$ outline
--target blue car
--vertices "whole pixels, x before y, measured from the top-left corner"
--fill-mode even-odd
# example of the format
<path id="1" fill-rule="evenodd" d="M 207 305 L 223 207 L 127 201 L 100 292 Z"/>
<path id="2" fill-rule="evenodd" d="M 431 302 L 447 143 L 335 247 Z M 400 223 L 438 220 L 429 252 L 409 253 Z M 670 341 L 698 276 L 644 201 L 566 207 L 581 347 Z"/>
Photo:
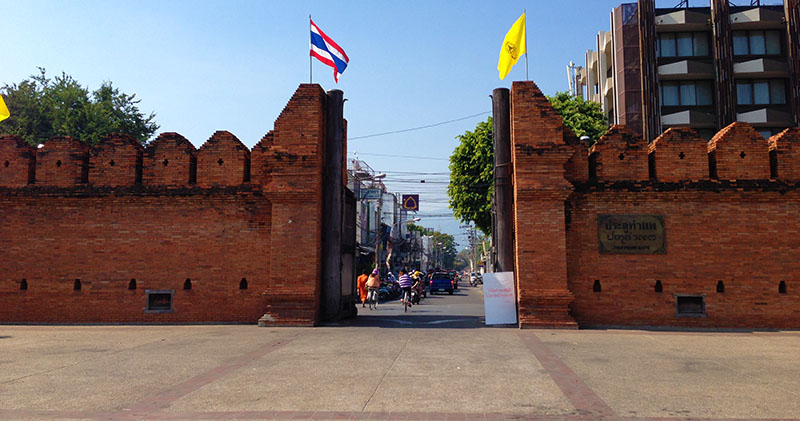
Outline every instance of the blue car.
<path id="1" fill-rule="evenodd" d="M 452 295 L 454 290 L 454 286 L 451 278 L 449 274 L 445 272 L 436 272 L 431 276 L 430 291 L 432 295 L 436 291 L 445 291 Z"/>

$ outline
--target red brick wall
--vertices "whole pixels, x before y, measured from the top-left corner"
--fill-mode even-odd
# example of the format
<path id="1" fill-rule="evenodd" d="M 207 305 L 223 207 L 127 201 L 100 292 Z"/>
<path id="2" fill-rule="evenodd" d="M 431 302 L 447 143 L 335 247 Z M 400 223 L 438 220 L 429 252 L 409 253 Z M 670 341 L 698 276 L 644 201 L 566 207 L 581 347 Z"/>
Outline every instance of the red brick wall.
<path id="1" fill-rule="evenodd" d="M 581 326 L 661 326 L 727 328 L 800 328 L 800 220 L 797 213 L 800 203 L 800 158 L 793 149 L 799 139 L 796 130 L 787 130 L 767 141 L 745 123 L 733 123 L 706 143 L 690 129 L 670 129 L 649 145 L 624 127 L 615 126 L 589 151 L 573 144 L 569 136 L 558 137 L 556 127 L 562 123 L 531 82 L 515 83 L 512 92 L 512 141 L 514 153 L 516 265 L 520 326 L 568 327 L 562 308 Z M 605 254 L 599 250 L 598 215 L 664 215 L 666 252 L 662 254 Z M 676 316 L 676 295 L 703 295 L 706 314 L 701 317 Z M 585 161 L 594 177 L 587 180 L 580 166 Z M 786 286 L 786 293 L 778 293 L 781 280 Z M 716 292 L 720 280 L 725 291 Z M 594 154 L 588 162 L 579 157 Z M 663 291 L 654 291 L 658 280 Z M 715 165 L 717 178 L 711 177 Z"/>
<path id="2" fill-rule="evenodd" d="M 800 218 L 796 217 L 800 195 L 797 191 L 783 194 L 777 191 L 725 189 L 709 190 L 688 186 L 686 190 L 667 192 L 652 188 L 645 191 L 629 191 L 625 189 L 595 189 L 575 194 L 568 199 L 571 205 L 570 224 L 567 232 L 569 288 L 575 296 L 571 313 L 580 325 L 662 326 L 749 328 L 800 328 L 800 240 L 797 235 L 800 229 Z M 597 214 L 664 214 L 666 233 L 666 255 L 599 254 Z M 706 317 L 676 317 L 676 299 L 674 294 L 705 294 Z M 778 294 L 779 281 L 786 281 L 788 294 Z M 600 281 L 601 292 L 593 292 L 594 280 Z M 724 283 L 724 293 L 716 293 L 718 281 Z M 655 281 L 661 281 L 663 292 L 655 292 Z"/>
<path id="3" fill-rule="evenodd" d="M 267 324 L 313 325 L 319 320 L 321 192 L 325 94 L 318 85 L 301 85 L 276 121 L 274 130 L 253 150 L 255 169 L 250 165 L 251 153 L 231 132 L 217 132 L 198 150 L 178 133 L 164 133 L 144 149 L 131 137 L 112 134 L 95 149 L 70 138 L 53 138 L 36 152 L 14 136 L 0 136 L 0 253 L 0 323 L 130 323 L 255 322 L 261 318 Z M 174 290 L 173 312 L 160 314 L 145 312 L 147 290 Z M 192 283 L 189 290 L 183 289 L 187 279 Z M 74 290 L 76 280 L 80 280 L 81 290 Z M 239 289 L 244 278 L 248 289 Z M 133 279 L 137 289 L 128 290 Z M 35 161 L 35 173 L 28 170 Z M 27 289 L 20 289 L 24 279 Z"/>
<path id="4" fill-rule="evenodd" d="M 18 136 L 0 136 L 0 186 L 7 187 L 22 187 L 27 185 L 31 181 L 30 178 L 35 169 L 35 150 Z"/>
<path id="5" fill-rule="evenodd" d="M 36 149 L 36 170 L 35 183 L 42 186 L 68 187 L 86 184 L 86 177 L 88 172 L 89 156 L 89 148 L 87 144 L 69 137 L 58 137 L 50 139 L 43 147 Z"/>

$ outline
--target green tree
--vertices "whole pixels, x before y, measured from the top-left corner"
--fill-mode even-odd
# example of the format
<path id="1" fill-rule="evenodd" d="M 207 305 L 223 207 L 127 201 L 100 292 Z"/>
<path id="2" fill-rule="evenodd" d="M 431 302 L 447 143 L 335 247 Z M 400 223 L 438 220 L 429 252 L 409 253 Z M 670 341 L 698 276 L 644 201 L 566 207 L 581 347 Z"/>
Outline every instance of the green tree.
<path id="1" fill-rule="evenodd" d="M 469 259 L 470 249 L 466 248 L 458 252 L 455 259 L 454 266 L 454 270 L 461 271 L 468 267 L 469 267 Z"/>
<path id="2" fill-rule="evenodd" d="M 434 251 L 437 255 L 442 257 L 444 268 L 452 268 L 455 262 L 457 253 L 455 237 L 451 235 L 418 225 L 411 223 L 407 225 L 410 232 L 418 232 L 426 236 L 431 236 L 431 240 L 433 245 Z"/>
<path id="3" fill-rule="evenodd" d="M 160 127 L 154 122 L 155 114 L 151 113 L 147 116 L 138 109 L 139 100 L 134 96 L 123 93 L 110 82 L 104 82 L 100 88 L 90 93 L 88 89 L 82 86 L 72 77 L 64 73 L 52 79 L 48 78 L 45 69 L 39 67 L 40 73 L 29 77 L 18 84 L 4 85 L 1 90 L 11 114 L 9 118 L 0 124 L 0 132 L 18 135 L 33 145 L 44 142 L 52 136 L 70 136 L 93 145 L 99 143 L 104 136 L 112 132 L 124 133 L 133 136 L 144 144 Z"/>
<path id="4" fill-rule="evenodd" d="M 493 193 L 493 125 L 491 117 L 487 121 L 479 123 L 473 131 L 468 131 L 457 137 L 460 142 L 450 157 L 450 182 L 447 189 L 450 207 L 454 212 L 455 217 L 466 223 L 472 221 L 483 233 L 491 234 L 491 200 Z"/>
<path id="5" fill-rule="evenodd" d="M 608 129 L 608 123 L 599 103 L 584 100 L 582 97 L 573 97 L 567 92 L 558 92 L 554 95 L 547 98 L 557 113 L 561 115 L 565 126 L 571 129 L 578 137 L 587 136 L 590 138 L 590 143 L 596 142 Z"/>
<path id="6" fill-rule="evenodd" d="M 456 137 L 460 141 L 450 158 L 450 182 L 447 189 L 450 206 L 457 218 L 466 223 L 473 222 L 485 235 L 491 235 L 491 206 L 493 191 L 493 155 L 492 120 L 490 117 L 487 121 L 478 123 L 475 130 Z M 561 115 L 565 126 L 571 129 L 578 137 L 589 136 L 591 145 L 607 131 L 608 125 L 599 104 L 576 97 L 572 97 L 566 92 L 559 92 L 548 98 L 557 113 Z"/>

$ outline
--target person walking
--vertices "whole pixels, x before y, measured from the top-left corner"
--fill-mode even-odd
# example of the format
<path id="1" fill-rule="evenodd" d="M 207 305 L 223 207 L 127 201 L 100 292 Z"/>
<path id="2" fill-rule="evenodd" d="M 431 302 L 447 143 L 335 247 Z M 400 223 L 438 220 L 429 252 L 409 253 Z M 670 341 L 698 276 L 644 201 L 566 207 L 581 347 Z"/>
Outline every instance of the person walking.
<path id="1" fill-rule="evenodd" d="M 378 291 L 380 287 L 381 282 L 379 272 L 376 267 L 368 278 L 366 282 L 367 291 L 367 295 L 368 299 L 373 299 L 376 308 L 377 308 L 378 298 Z"/>
<path id="2" fill-rule="evenodd" d="M 367 300 L 367 287 L 366 285 L 368 277 L 368 269 L 364 269 L 361 274 L 357 279 L 357 286 L 360 296 L 362 303 L 362 309 L 365 305 Z"/>

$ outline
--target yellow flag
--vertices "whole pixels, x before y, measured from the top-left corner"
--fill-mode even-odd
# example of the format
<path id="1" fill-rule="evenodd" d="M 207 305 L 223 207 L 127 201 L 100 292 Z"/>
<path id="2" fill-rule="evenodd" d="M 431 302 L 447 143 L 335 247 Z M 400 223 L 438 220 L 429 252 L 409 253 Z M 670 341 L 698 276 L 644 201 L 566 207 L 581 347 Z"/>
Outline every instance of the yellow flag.
<path id="1" fill-rule="evenodd" d="M 4 120 L 10 116 L 10 113 L 1 95 L 0 98 L 0 121 Z"/>
<path id="2" fill-rule="evenodd" d="M 498 64 L 499 75 L 501 80 L 505 78 L 512 68 L 517 62 L 520 56 L 526 53 L 526 29 L 525 25 L 526 19 L 524 12 L 521 17 L 516 21 L 506 35 L 501 48 Z"/>

